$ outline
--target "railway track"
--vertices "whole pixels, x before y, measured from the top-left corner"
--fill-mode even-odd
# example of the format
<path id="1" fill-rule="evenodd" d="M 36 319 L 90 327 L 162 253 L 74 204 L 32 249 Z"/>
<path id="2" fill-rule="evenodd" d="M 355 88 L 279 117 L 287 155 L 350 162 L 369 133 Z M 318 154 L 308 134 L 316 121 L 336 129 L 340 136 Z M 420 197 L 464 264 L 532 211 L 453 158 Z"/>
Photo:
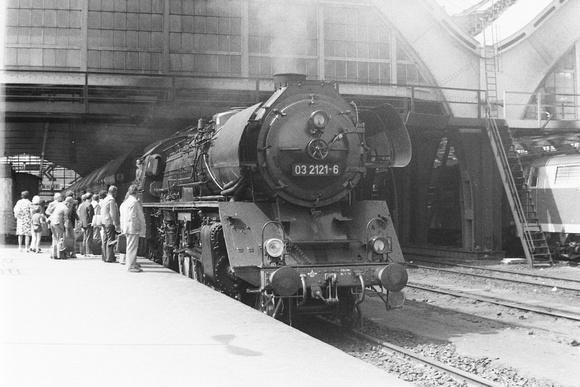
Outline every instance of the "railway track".
<path id="1" fill-rule="evenodd" d="M 416 268 L 435 271 L 463 275 L 492 280 L 504 281 L 513 283 L 530 285 L 551 288 L 555 287 L 561 290 L 565 290 L 575 292 L 580 292 L 580 281 L 572 279 L 563 278 L 524 273 L 520 273 L 497 269 L 489 269 L 484 267 L 465 265 L 453 265 L 457 267 L 464 267 L 470 269 L 501 273 L 518 276 L 525 276 L 555 281 L 569 282 L 577 286 L 564 286 L 554 283 L 542 283 L 531 281 L 521 280 L 494 276 L 449 269 L 413 264 L 407 264 L 408 267 Z"/>
<path id="2" fill-rule="evenodd" d="M 533 273 L 514 272 L 509 270 L 495 269 L 487 267 L 454 263 L 442 262 L 436 262 L 437 265 L 444 265 L 452 267 L 458 267 L 473 270 L 484 271 L 496 273 L 500 273 L 515 276 L 536 278 L 545 280 L 565 282 L 576 285 L 569 288 L 575 291 L 580 291 L 580 280 L 562 277 L 557 277 Z M 415 267 L 425 269 L 447 271 L 460 274 L 470 275 L 471 273 L 455 270 L 422 265 L 418 265 L 413 263 L 407 263 L 407 267 Z M 521 283 L 527 283 L 535 285 L 543 285 L 536 282 L 510 279 L 513 282 L 521 281 Z M 433 263 L 433 261 L 424 261 L 415 259 L 414 261 Z M 505 279 L 501 277 L 489 277 L 491 278 L 501 280 Z M 510 280 L 509 278 L 504 280 Z M 550 286 L 549 284 L 544 286 Z"/>
<path id="3" fill-rule="evenodd" d="M 580 321 L 580 314 L 572 313 L 569 311 L 551 307 L 545 307 L 537 305 L 531 305 L 513 300 L 499 298 L 474 294 L 467 292 L 447 289 L 445 288 L 430 284 L 421 284 L 410 282 L 406 285 L 409 288 L 459 297 L 472 299 L 493 304 L 541 314 L 548 315 L 554 317 L 564 318 L 576 321 Z"/>
<path id="4" fill-rule="evenodd" d="M 460 383 L 463 383 L 468 386 L 500 387 L 501 385 L 490 381 L 473 374 L 464 371 L 460 369 L 426 357 L 404 348 L 381 340 L 366 334 L 359 332 L 353 332 L 352 335 L 375 344 L 381 346 L 383 351 L 386 351 L 400 355 L 415 362 L 437 370 L 448 375 Z"/>
<path id="5" fill-rule="evenodd" d="M 368 334 L 356 331 L 343 332 L 344 335 L 359 341 L 365 341 L 379 348 L 375 349 L 384 353 L 397 355 L 412 363 L 418 364 L 443 373 L 456 381 L 458 385 L 467 386 L 501 387 L 501 385 L 493 382 L 474 374 L 470 373 L 448 364 L 429 358 L 397 345 L 393 344 L 372 336 Z M 323 318 L 318 318 L 322 323 L 330 325 L 334 331 L 341 331 L 341 327 L 334 322 Z"/>

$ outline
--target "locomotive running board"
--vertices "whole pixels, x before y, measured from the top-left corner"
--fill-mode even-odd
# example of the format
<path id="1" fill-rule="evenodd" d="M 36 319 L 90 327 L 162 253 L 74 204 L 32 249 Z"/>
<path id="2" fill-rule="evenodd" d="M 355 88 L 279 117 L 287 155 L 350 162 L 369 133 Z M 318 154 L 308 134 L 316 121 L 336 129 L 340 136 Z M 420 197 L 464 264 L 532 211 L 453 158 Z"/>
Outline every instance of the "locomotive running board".
<path id="1" fill-rule="evenodd" d="M 161 208 L 173 210 L 174 209 L 184 209 L 191 210 L 194 208 L 218 208 L 220 201 L 195 201 L 193 202 L 186 202 L 182 203 L 176 202 L 158 203 L 154 202 L 150 203 L 143 203 L 143 208 Z"/>

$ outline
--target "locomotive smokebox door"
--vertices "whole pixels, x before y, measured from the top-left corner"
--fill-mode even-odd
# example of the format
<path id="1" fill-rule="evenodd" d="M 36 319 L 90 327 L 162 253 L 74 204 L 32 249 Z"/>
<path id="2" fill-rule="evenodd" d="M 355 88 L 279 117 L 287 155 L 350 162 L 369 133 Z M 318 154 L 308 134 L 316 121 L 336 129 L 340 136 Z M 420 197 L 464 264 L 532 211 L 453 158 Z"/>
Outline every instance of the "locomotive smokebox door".
<path id="1" fill-rule="evenodd" d="M 301 206 L 323 206 L 331 204 L 346 196 L 352 187 L 356 185 L 366 171 L 363 155 L 362 138 L 362 131 L 354 125 L 349 104 L 335 98 L 336 90 L 330 85 L 306 83 L 288 91 L 288 95 L 283 94 L 280 102 L 274 105 L 264 119 L 258 139 L 258 162 L 261 174 L 276 194 L 289 202 Z"/>

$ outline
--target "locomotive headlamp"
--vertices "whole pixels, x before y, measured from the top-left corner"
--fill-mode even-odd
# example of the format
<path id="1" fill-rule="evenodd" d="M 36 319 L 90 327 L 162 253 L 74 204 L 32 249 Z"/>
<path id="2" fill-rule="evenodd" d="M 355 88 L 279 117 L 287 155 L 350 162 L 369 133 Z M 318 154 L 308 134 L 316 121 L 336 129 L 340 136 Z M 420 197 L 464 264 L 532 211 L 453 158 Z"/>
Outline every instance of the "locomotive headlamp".
<path id="1" fill-rule="evenodd" d="M 317 129 L 323 129 L 328 123 L 330 118 L 326 112 L 322 111 L 318 110 L 318 111 L 313 112 L 310 117 L 310 120 L 313 126 Z"/>
<path id="2" fill-rule="evenodd" d="M 389 238 L 381 236 L 376 236 L 372 238 L 371 238 L 369 242 L 370 245 L 373 251 L 377 254 L 383 254 L 389 252 L 393 251 L 392 250 L 391 238 Z"/>
<path id="3" fill-rule="evenodd" d="M 284 243 L 281 239 L 275 238 L 270 238 L 272 239 L 268 239 L 264 244 L 264 247 L 267 253 L 270 257 L 277 258 L 281 257 L 283 253 L 284 249 Z"/>

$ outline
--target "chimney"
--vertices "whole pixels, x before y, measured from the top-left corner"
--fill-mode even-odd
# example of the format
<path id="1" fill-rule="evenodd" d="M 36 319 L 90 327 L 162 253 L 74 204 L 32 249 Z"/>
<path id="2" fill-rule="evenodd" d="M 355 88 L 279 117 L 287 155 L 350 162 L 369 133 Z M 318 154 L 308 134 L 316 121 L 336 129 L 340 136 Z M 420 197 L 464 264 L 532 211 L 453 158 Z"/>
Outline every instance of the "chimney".
<path id="1" fill-rule="evenodd" d="M 274 84 L 275 90 L 288 85 L 290 83 L 297 83 L 305 81 L 308 75 L 297 73 L 284 73 L 280 74 L 274 74 Z"/>

